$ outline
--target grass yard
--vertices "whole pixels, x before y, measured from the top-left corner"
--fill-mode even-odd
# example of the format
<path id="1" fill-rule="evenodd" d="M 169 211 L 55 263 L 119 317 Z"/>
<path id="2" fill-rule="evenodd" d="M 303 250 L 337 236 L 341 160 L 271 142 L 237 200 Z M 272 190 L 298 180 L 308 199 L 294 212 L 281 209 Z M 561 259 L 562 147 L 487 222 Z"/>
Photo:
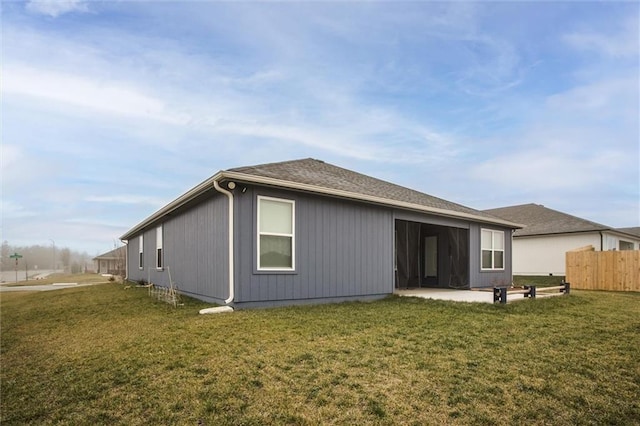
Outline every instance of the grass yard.
<path id="1" fill-rule="evenodd" d="M 516 286 L 520 286 L 531 285 L 535 286 L 546 287 L 557 286 L 562 284 L 566 276 L 546 276 L 513 276 L 513 284 Z"/>
<path id="2" fill-rule="evenodd" d="M 3 293 L 1 303 L 1 424 L 6 425 L 39 424 L 183 424 L 198 425 L 325 424 L 479 424 L 628 425 L 640 422 L 640 294 L 574 291 L 572 295 L 497 306 L 391 297 L 374 303 L 353 303 L 247 311 L 205 316 L 196 314 L 205 305 L 189 299 L 177 310 L 148 297 L 145 289 L 109 284 L 38 293 Z"/>

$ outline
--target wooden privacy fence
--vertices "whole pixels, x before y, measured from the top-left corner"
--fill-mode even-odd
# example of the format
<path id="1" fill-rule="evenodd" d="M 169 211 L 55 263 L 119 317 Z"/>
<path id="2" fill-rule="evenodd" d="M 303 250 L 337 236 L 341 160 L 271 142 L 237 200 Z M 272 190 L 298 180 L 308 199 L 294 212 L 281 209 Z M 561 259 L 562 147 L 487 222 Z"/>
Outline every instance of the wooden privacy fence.
<path id="1" fill-rule="evenodd" d="M 640 291 L 640 250 L 626 251 L 596 251 L 581 250 L 566 252 L 566 281 L 571 282 L 574 289 L 617 291 Z"/>

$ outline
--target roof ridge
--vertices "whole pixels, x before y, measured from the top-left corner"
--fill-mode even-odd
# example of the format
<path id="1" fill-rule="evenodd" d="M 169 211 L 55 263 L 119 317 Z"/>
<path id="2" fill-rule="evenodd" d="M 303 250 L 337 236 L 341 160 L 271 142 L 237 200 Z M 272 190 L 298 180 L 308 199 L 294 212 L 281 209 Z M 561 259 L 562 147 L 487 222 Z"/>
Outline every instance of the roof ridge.
<path id="1" fill-rule="evenodd" d="M 404 192 L 408 191 L 416 197 L 426 197 L 431 198 L 431 204 L 441 204 L 446 205 L 445 209 L 450 209 L 453 207 L 490 219 L 500 219 L 500 218 L 487 212 L 467 206 L 411 188 L 391 182 L 353 170 L 317 159 L 309 158 L 268 163 L 231 169 L 227 171 L 244 173 L 252 175 L 251 171 L 264 171 L 271 168 L 281 166 L 285 166 L 297 163 L 301 164 L 313 162 L 313 164 L 322 165 L 327 168 L 332 168 L 339 174 L 345 174 L 352 177 L 356 177 L 363 180 L 362 184 L 369 186 L 371 182 L 380 184 L 397 191 Z M 392 201 L 396 199 L 387 194 L 378 196 Z M 284 177 L 278 177 L 280 180 L 294 182 L 295 180 Z M 330 173 L 332 171 L 320 168 L 318 171 L 322 173 L 324 171 Z M 352 182 L 357 184 L 356 179 Z M 323 186 L 321 183 L 317 186 Z"/>
<path id="2" fill-rule="evenodd" d="M 614 230 L 615 228 L 587 219 L 568 213 L 557 210 L 540 204 L 530 203 L 485 210 L 491 213 L 506 220 L 522 223 L 525 227 L 524 229 L 517 231 L 516 235 L 537 235 L 552 234 L 572 232 L 588 232 Z"/>
<path id="3" fill-rule="evenodd" d="M 291 160 L 279 161 L 250 165 L 226 169 L 225 171 L 232 171 L 236 172 L 242 170 L 269 166 L 289 164 L 299 162 L 310 161 L 308 160 L 315 161 L 321 163 L 325 163 L 324 161 L 316 159 L 311 157 L 302 158 Z"/>

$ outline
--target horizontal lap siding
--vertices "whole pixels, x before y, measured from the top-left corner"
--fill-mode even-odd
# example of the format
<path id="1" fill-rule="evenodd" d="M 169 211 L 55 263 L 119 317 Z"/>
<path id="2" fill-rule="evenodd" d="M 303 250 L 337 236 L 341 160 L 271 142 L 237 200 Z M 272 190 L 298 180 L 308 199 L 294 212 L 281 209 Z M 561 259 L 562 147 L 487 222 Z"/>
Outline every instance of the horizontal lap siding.
<path id="1" fill-rule="evenodd" d="M 239 223 L 236 238 L 236 259 L 237 267 L 236 302 L 255 302 L 333 298 L 355 296 L 388 294 L 393 292 L 393 225 L 392 214 L 389 209 L 334 199 L 329 197 L 316 197 L 301 193 L 279 191 L 263 188 L 250 188 L 243 194 L 236 193 L 236 219 Z M 256 271 L 256 195 L 262 195 L 295 200 L 296 222 L 296 273 L 262 273 Z"/>

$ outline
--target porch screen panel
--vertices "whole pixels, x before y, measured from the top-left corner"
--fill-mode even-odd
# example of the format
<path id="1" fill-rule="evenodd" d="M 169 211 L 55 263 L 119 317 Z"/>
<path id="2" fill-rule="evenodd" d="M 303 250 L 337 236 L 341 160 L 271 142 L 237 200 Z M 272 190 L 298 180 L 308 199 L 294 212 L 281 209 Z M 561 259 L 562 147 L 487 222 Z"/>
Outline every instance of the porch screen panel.
<path id="1" fill-rule="evenodd" d="M 407 265 L 408 261 L 407 256 L 407 222 L 401 221 L 396 221 L 396 286 L 400 288 L 407 287 Z"/>
<path id="2" fill-rule="evenodd" d="M 421 266 L 420 251 L 420 224 L 414 222 L 400 221 L 396 221 L 396 278 L 397 286 L 401 288 L 403 287 L 420 286 L 420 270 Z"/>
<path id="3" fill-rule="evenodd" d="M 467 288 L 469 284 L 469 234 L 468 230 L 456 228 L 449 228 L 448 232 L 450 244 L 450 254 L 449 258 L 451 263 L 450 267 L 451 269 L 449 280 L 449 287 L 454 288 Z"/>

